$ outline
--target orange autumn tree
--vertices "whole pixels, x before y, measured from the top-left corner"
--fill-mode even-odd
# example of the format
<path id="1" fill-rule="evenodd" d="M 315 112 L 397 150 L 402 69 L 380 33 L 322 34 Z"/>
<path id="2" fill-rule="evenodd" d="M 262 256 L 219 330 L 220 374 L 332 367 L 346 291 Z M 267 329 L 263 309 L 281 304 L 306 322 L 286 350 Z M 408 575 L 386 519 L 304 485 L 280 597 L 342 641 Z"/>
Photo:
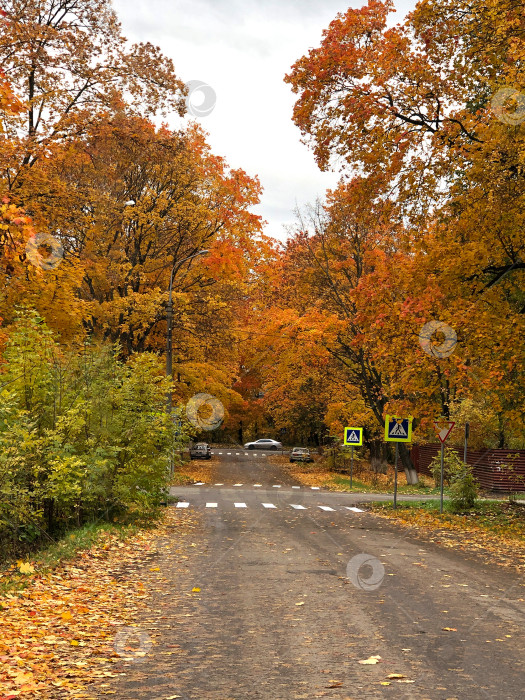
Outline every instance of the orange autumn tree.
<path id="1" fill-rule="evenodd" d="M 523 410 L 523 347 L 519 340 L 523 332 L 523 250 L 523 146 L 525 113 L 522 92 L 525 88 L 523 70 L 522 3 L 511 0 L 459 4 L 440 0 L 422 2 L 402 26 L 387 28 L 387 17 L 393 4 L 371 1 L 364 8 L 339 15 L 325 33 L 321 46 L 297 62 L 287 79 L 299 96 L 293 116 L 312 146 L 321 167 L 326 168 L 337 161 L 341 167 L 384 178 L 384 192 L 403 214 L 407 232 L 404 254 L 397 251 L 395 259 L 380 248 L 369 253 L 375 274 L 357 290 L 369 304 L 362 304 L 358 320 L 366 328 L 382 328 L 375 350 L 384 360 L 404 405 L 417 405 L 428 420 L 434 407 L 441 413 L 453 412 L 465 397 L 488 401 L 502 427 L 500 441 L 520 439 L 515 427 Z M 446 358 L 427 357 L 418 345 L 418 333 L 425 321 L 445 320 L 457 334 L 459 343 L 454 355 Z"/>
<path id="2" fill-rule="evenodd" d="M 71 252 L 68 213 L 70 209 L 71 185 L 50 165 L 68 149 L 74 158 L 75 143 L 99 118 L 126 110 L 147 115 L 161 114 L 172 110 L 184 114 L 184 84 L 176 77 L 172 62 L 149 44 L 128 45 L 121 33 L 120 26 L 108 0 L 85 0 L 81 2 L 45 0 L 28 3 L 17 0 L 7 0 L 3 5 L 0 39 L 1 64 L 15 96 L 23 107 L 3 118 L 4 138 L 0 139 L 0 190 L 7 192 L 12 203 L 23 208 L 30 215 L 37 235 L 55 239 L 65 253 L 59 265 L 36 279 L 31 264 L 25 266 L 29 279 L 18 279 L 25 287 L 24 299 L 38 309 L 54 327 L 64 333 L 75 333 L 81 331 L 80 318 L 85 312 L 77 298 L 80 275 L 78 261 Z M 3 300 L 8 312 L 12 298 Z M 5 289 L 8 296 L 12 294 L 12 285 Z"/>

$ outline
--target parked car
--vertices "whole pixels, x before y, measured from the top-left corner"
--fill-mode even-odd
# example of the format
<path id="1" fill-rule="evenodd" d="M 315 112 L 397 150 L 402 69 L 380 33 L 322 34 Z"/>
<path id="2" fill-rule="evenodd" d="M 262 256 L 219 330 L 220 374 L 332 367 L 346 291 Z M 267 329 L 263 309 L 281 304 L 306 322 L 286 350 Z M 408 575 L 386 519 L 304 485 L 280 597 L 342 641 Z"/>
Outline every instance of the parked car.
<path id="1" fill-rule="evenodd" d="M 203 442 L 199 442 L 190 447 L 190 459 L 211 459 L 211 449 L 208 444 Z"/>
<path id="2" fill-rule="evenodd" d="M 290 462 L 312 462 L 314 461 L 308 448 L 294 447 L 290 454 Z"/>
<path id="3" fill-rule="evenodd" d="M 282 450 L 282 443 L 278 441 L 271 439 L 260 439 L 254 442 L 249 442 L 244 445 L 244 449 L 253 450 L 255 449 L 260 450 L 270 450 L 274 451 L 278 450 Z"/>

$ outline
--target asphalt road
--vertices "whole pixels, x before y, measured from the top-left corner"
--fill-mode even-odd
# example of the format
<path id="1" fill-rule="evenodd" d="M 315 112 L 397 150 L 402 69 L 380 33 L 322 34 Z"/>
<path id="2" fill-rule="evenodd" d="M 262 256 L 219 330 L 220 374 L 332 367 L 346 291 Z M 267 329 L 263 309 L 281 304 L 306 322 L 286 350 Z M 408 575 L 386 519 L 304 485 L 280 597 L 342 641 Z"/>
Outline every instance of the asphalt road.
<path id="1" fill-rule="evenodd" d="M 388 698 L 422 700 L 518 699 L 523 697 L 525 597 L 525 582 L 513 572 L 417 539 L 417 535 L 355 507 L 366 498 L 299 487 L 264 456 L 224 449 L 212 484 L 173 489 L 180 499 L 176 512 L 179 518 L 196 518 L 192 554 L 182 561 L 182 549 L 161 554 L 154 569 L 162 573 L 147 616 L 137 622 L 146 656 L 124 660 L 118 668 L 126 673 L 112 684 L 118 698 L 205 700 L 282 700 L 306 698 Z"/>

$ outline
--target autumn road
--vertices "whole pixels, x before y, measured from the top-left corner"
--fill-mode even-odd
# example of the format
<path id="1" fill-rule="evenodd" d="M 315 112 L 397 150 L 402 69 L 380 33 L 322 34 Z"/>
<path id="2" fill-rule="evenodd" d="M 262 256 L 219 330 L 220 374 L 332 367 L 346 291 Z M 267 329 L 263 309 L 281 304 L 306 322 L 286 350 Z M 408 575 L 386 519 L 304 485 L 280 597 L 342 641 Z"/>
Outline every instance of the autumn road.
<path id="1" fill-rule="evenodd" d="M 364 498 L 299 487 L 265 456 L 225 450 L 218 458 L 213 483 L 173 490 L 180 499 L 173 512 L 179 520 L 187 519 L 193 529 L 187 545 L 174 550 L 162 541 L 153 571 L 158 572 L 150 609 L 137 622 L 142 633 L 146 656 L 119 661 L 117 672 L 125 672 L 110 685 L 118 699 L 227 700 L 325 698 L 387 698 L 423 700 L 506 700 L 523 698 L 525 585 L 516 573 L 418 539 L 416 535 L 355 506 Z"/>

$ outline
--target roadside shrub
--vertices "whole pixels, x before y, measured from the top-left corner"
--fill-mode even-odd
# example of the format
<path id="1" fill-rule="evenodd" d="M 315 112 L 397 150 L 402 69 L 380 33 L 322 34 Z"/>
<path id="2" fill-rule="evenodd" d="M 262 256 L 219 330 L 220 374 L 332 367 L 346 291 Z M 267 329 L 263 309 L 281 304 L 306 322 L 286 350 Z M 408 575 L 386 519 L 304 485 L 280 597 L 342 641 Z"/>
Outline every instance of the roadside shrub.
<path id="1" fill-rule="evenodd" d="M 110 345 L 85 343 L 83 347 L 63 351 L 36 313 L 23 309 L 12 327 L 2 359 L 0 383 L 0 557 L 16 553 L 20 548 L 45 537 L 59 535 L 69 528 L 123 514 L 135 518 L 149 517 L 164 499 L 169 479 L 170 456 L 187 438 L 188 424 L 176 425 L 165 409 L 168 383 L 161 358 L 148 352 L 134 355 L 125 362 L 119 359 L 119 348 Z"/>
<path id="2" fill-rule="evenodd" d="M 444 484 L 450 486 L 455 479 L 463 470 L 465 466 L 464 462 L 459 457 L 456 451 L 449 448 L 445 448 L 444 459 Z M 440 485 L 440 477 L 441 469 L 440 452 L 431 460 L 429 467 L 435 482 L 436 487 Z"/>
<path id="3" fill-rule="evenodd" d="M 450 504 L 453 511 L 458 512 L 470 509 L 474 507 L 479 491 L 479 487 L 477 482 L 474 477 L 472 469 L 470 466 L 463 464 L 463 469 L 455 475 L 450 488 Z"/>

